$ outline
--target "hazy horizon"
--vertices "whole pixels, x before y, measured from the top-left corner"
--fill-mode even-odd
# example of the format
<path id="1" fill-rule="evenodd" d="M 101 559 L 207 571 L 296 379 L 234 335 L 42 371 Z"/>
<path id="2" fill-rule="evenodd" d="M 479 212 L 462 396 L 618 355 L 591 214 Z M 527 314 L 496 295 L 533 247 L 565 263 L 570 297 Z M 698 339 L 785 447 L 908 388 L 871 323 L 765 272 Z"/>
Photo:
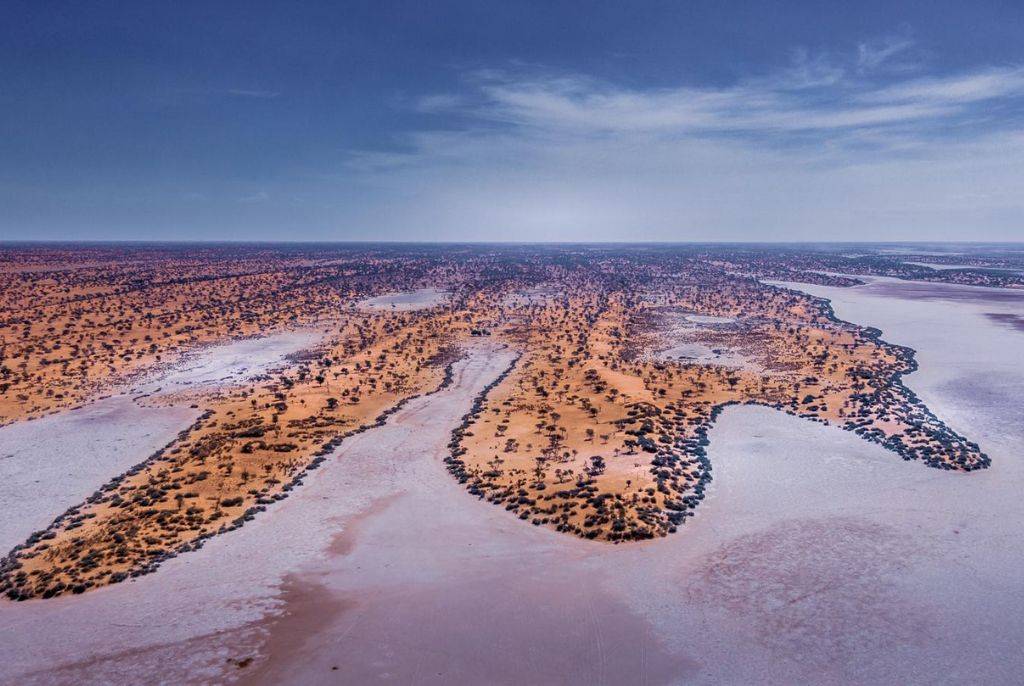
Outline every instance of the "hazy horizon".
<path id="1" fill-rule="evenodd" d="M 730 245 L 763 246 L 969 246 L 975 247 L 998 246 L 1024 246 L 1024 240 L 990 241 L 946 240 L 886 241 L 874 240 L 743 240 L 721 241 L 681 240 L 606 240 L 584 241 L 537 240 L 531 241 L 473 240 L 348 239 L 274 240 L 270 239 L 125 239 L 24 239 L 0 240 L 0 245 L 101 245 L 105 244 L 198 245 L 349 245 L 357 246 L 376 245 L 447 245 L 566 246 L 726 246 Z"/>

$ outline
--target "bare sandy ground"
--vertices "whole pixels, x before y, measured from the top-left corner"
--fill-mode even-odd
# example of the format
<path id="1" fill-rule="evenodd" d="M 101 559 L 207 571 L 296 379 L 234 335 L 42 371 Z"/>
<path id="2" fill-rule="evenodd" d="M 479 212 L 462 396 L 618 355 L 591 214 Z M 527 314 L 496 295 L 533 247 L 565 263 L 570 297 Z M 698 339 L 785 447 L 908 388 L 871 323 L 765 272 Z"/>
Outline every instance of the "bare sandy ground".
<path id="1" fill-rule="evenodd" d="M 388 294 L 366 299 L 357 304 L 362 309 L 387 309 L 393 311 L 403 311 L 423 309 L 435 306 L 446 301 L 449 294 L 445 291 L 432 288 L 425 288 L 414 291 Z"/>
<path id="2" fill-rule="evenodd" d="M 992 468 L 964 476 L 905 462 L 849 433 L 755 407 L 729 408 L 710 434 L 714 477 L 707 500 L 679 533 L 664 539 L 616 546 L 577 539 L 527 524 L 469 495 L 443 470 L 444 443 L 475 393 L 509 363 L 509 351 L 478 348 L 459 365 L 452 387 L 409 404 L 382 428 L 349 439 L 296 493 L 238 531 L 212 539 L 203 550 L 173 559 L 153 575 L 76 597 L 0 605 L 0 680 L 22 683 L 208 683 L 239 679 L 256 683 L 515 683 L 564 684 L 1017 683 L 1024 664 L 1018 645 L 1024 640 L 1024 540 L 1018 532 L 1024 513 L 1023 349 L 1019 332 L 991 321 L 985 312 L 1024 312 L 1024 303 L 955 295 L 933 300 L 909 291 L 798 286 L 832 299 L 839 317 L 882 328 L 886 340 L 916 348 L 921 366 L 906 382 L 958 431 L 968 431 L 993 458 Z"/>
<path id="3" fill-rule="evenodd" d="M 1015 339 L 983 318 L 986 303 L 952 309 L 943 301 L 921 313 L 919 302 L 835 289 L 848 300 L 835 302 L 839 315 L 883 328 L 889 340 L 929 350 L 926 370 L 910 377 L 911 385 L 952 417 L 957 428 L 973 430 L 998 463 L 992 470 L 971 476 L 954 475 L 903 462 L 850 434 L 759 408 L 731 408 L 713 432 L 711 454 L 716 470 L 710 498 L 679 535 L 648 543 L 613 546 L 556 538 L 484 510 L 465 509 L 429 471 L 415 472 L 416 490 L 387 502 L 361 520 L 349 548 L 297 578 L 296 598 L 336 598 L 331 612 L 296 610 L 290 621 L 271 633 L 270 658 L 258 677 L 269 682 L 288 673 L 302 683 L 377 683 L 795 683 L 1012 683 L 1022 666 L 1014 647 L 1024 635 L 1022 587 L 1014 573 L 1024 556 L 1014 532 L 1024 510 L 1017 495 L 1024 477 L 1016 458 L 1022 444 L 1016 405 L 1000 401 L 1024 390 Z M 597 608 L 593 623 L 582 610 L 584 597 Z M 300 643 L 294 640 L 305 625 L 319 627 Z"/>
<path id="4" fill-rule="evenodd" d="M 68 507 L 79 503 L 110 479 L 149 457 L 154 451 L 166 445 L 200 413 L 186 405 L 163 407 L 143 407 L 137 400 L 140 395 L 166 393 L 192 388 L 236 382 L 268 369 L 287 355 L 312 345 L 319 338 L 314 332 L 300 331 L 205 348 L 159 376 L 142 381 L 124 393 L 43 418 L 0 427 L 0 546 L 3 554 L 49 524 Z"/>
<path id="5" fill-rule="evenodd" d="M 35 531 L 44 529 L 67 508 L 81 502 L 109 479 L 121 473 L 171 441 L 177 433 L 194 420 L 199 412 L 186 407 L 140 408 L 129 396 L 117 396 L 93 403 L 81 409 L 60 413 L 29 422 L 16 423 L 0 428 L 0 539 L 1 555 L 23 542 Z"/>
<path id="6" fill-rule="evenodd" d="M 743 369 L 760 372 L 764 372 L 763 368 L 755 361 L 746 357 L 737 350 L 722 348 L 715 349 L 699 341 L 693 340 L 693 335 L 700 327 L 730 324 L 736 322 L 736 318 L 707 315 L 687 314 L 666 332 L 665 339 L 670 342 L 677 341 L 674 345 L 657 351 L 654 357 L 665 360 L 673 360 L 684 363 L 693 363 Z"/>
<path id="7" fill-rule="evenodd" d="M 371 508 L 324 557 L 289 578 L 285 620 L 271 623 L 266 662 L 257 672 L 255 683 L 456 683 L 460 684 L 567 683 L 665 683 L 693 668 L 686 658 L 669 654 L 654 637 L 650 626 L 602 584 L 607 571 L 594 564 L 608 547 L 569 538 L 545 528 L 532 527 L 469 495 L 443 470 L 444 444 L 460 410 L 439 400 L 409 407 L 376 435 L 342 449 L 346 460 L 338 469 L 360 493 L 379 493 Z M 505 352 L 494 361 L 506 365 L 512 357 Z"/>
<path id="8" fill-rule="evenodd" d="M 1023 662 L 1014 646 L 1024 638 L 1024 587 L 1016 570 L 1024 563 L 1024 543 L 1016 532 L 1024 512 L 1019 494 L 1024 483 L 1024 408 L 1018 400 L 1024 392 L 1024 348 L 1014 330 L 994 324 L 984 314 L 992 310 L 1023 312 L 1024 302 L 992 289 L 945 286 L 923 294 L 919 284 L 887 280 L 851 289 L 798 284 L 792 286 L 831 299 L 839 317 L 882 328 L 885 340 L 914 347 L 921 367 L 906 382 L 955 429 L 969 432 L 993 458 L 992 469 L 960 478 L 898 462 L 833 432 L 751 407 L 727 412 L 711 437 L 716 480 L 701 522 L 729 520 L 731 529 L 745 512 L 760 518 L 760 530 L 734 536 L 707 559 L 710 574 L 700 595 L 718 599 L 724 617 L 742 618 L 751 629 L 750 639 L 771 649 L 777 683 L 796 677 L 840 683 L 1015 683 Z M 741 488 L 742 498 L 730 498 L 734 488 Z"/>
<path id="9" fill-rule="evenodd" d="M 184 360 L 158 377 L 136 385 L 132 392 L 139 393 L 150 393 L 159 390 L 170 392 L 187 387 L 234 384 L 261 373 L 282 362 L 284 357 L 311 347 L 321 340 L 324 334 L 319 331 L 305 329 L 262 337 L 235 341 L 228 344 L 206 347 L 190 355 Z"/>
<path id="10" fill-rule="evenodd" d="M 725 324 L 734 322 L 736 318 L 708 315 L 704 315 L 690 314 L 685 316 L 688 321 L 698 324 Z"/>
<path id="11" fill-rule="evenodd" d="M 998 271 L 1020 272 L 1020 270 L 1011 268 L 993 267 L 980 266 L 967 264 L 942 264 L 923 262 L 906 261 L 904 264 L 931 268 L 939 271 L 963 269 Z"/>
<path id="12" fill-rule="evenodd" d="M 656 354 L 658 358 L 675 360 L 686 363 L 693 363 L 759 370 L 760 368 L 757 364 L 735 351 L 726 349 L 714 349 L 702 343 L 696 342 L 687 342 L 678 344 L 660 351 Z"/>
<path id="13" fill-rule="evenodd" d="M 432 438 L 446 444 L 449 432 L 479 390 L 507 365 L 512 356 L 506 350 L 473 355 L 457 367 L 454 384 L 443 393 L 413 401 L 386 426 L 396 433 L 367 432 L 351 439 L 289 499 L 268 507 L 268 512 L 240 530 L 214 538 L 202 550 L 170 560 L 158 573 L 82 596 L 0 605 L 0 681 L 17 679 L 21 683 L 165 683 L 199 682 L 241 675 L 229 659 L 256 655 L 267 630 L 266 620 L 282 610 L 284 584 L 290 575 L 329 551 L 346 518 L 357 517 L 379 499 L 416 484 L 397 480 L 402 462 L 411 461 L 409 444 L 422 445 L 422 423 L 434 427 Z M 359 459 L 377 460 L 382 453 L 396 459 L 394 464 L 384 464 L 384 473 L 374 470 L 371 481 L 359 476 Z M 453 488 L 463 501 L 485 511 L 495 509 L 470 499 L 441 471 L 439 481 Z M 407 421 L 409 414 L 421 417 L 420 426 Z"/>
<path id="14" fill-rule="evenodd" d="M 821 272 L 827 274 L 856 278 L 866 283 L 851 290 L 861 296 L 888 296 L 898 300 L 927 300 L 996 305 L 1006 305 L 1012 308 L 1024 304 L 1024 291 L 1018 289 L 977 286 L 904 280 L 890 277 L 859 275 L 836 272 Z M 816 285 L 782 281 L 764 280 L 765 283 L 779 285 L 830 298 L 832 294 L 839 295 L 835 287 L 825 287 L 828 291 L 819 292 Z M 844 302 L 845 298 L 839 297 L 838 302 Z"/>

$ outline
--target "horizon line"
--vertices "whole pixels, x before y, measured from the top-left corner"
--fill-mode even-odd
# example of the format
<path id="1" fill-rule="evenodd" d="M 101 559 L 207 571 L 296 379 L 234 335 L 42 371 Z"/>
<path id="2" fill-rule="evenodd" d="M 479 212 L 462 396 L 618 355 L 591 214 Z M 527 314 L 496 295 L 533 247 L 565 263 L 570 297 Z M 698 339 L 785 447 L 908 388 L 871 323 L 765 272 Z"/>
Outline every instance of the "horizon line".
<path id="1" fill-rule="evenodd" d="M 604 246 L 627 245 L 669 246 L 678 245 L 1001 245 L 1024 246 L 1024 239 L 995 241 L 973 240 L 907 240 L 885 241 L 870 240 L 850 241 L 828 240 L 691 240 L 669 241 L 643 240 L 549 241 L 451 240 L 403 240 L 391 239 L 369 240 L 361 239 L 341 240 L 205 239 L 0 239 L 0 246 L 35 245 L 209 245 L 424 245 L 563 246 Z"/>

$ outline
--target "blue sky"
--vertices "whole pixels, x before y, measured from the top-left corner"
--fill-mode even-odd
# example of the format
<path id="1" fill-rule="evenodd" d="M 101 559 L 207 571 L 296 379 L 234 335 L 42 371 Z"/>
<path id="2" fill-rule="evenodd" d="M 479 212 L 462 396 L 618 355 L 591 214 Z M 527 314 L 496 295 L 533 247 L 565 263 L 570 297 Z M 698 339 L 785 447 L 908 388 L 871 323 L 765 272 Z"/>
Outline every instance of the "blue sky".
<path id="1" fill-rule="evenodd" d="M 0 239 L 461 240 L 1024 240 L 1024 3 L 1014 2 L 278 2 L 8 2 L 0 16 Z"/>

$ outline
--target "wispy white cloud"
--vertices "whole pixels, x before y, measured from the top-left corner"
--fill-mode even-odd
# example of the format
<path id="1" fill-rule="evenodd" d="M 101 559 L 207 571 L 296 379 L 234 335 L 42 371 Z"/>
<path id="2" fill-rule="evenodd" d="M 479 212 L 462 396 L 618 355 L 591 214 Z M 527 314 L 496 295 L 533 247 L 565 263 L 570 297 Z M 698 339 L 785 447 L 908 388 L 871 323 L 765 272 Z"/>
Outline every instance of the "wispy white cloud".
<path id="1" fill-rule="evenodd" d="M 230 89 L 225 92 L 231 96 L 247 98 L 264 99 L 274 99 L 280 97 L 281 93 L 277 91 L 252 89 Z"/>
<path id="2" fill-rule="evenodd" d="M 914 40 L 908 35 L 900 35 L 888 36 L 878 40 L 865 41 L 858 44 L 857 57 L 857 66 L 860 71 L 864 71 L 876 69 L 887 63 L 891 65 L 894 58 L 905 55 L 915 44 Z M 900 66 L 907 67 L 906 62 Z"/>
<path id="3" fill-rule="evenodd" d="M 964 226 L 989 227 L 980 237 L 999 237 L 1024 226 L 1024 200 L 1016 190 L 1024 183 L 1024 136 L 1013 116 L 993 120 L 989 113 L 997 105 L 1019 113 L 1024 95 L 1024 67 L 1008 66 L 926 78 L 880 69 L 877 77 L 864 76 L 866 67 L 877 67 L 908 49 L 895 43 L 861 50 L 845 62 L 797 52 L 788 68 L 726 86 L 639 89 L 580 75 L 531 68 L 469 73 L 463 93 L 424 98 L 418 110 L 458 115 L 447 129 L 406 132 L 396 150 L 353 154 L 349 171 L 367 208 L 360 220 L 394 232 L 417 226 L 451 239 L 489 237 L 529 240 L 682 239 L 965 238 Z"/>
<path id="4" fill-rule="evenodd" d="M 846 75 L 841 69 L 800 59 L 798 67 L 770 76 L 722 88 L 687 87 L 641 90 L 622 87 L 581 76 L 540 74 L 518 75 L 490 73 L 470 79 L 477 89 L 475 101 L 462 97 L 431 95 L 421 101 L 420 109 L 433 112 L 446 110 L 513 126 L 583 133 L 644 132 L 680 135 L 717 132 L 798 131 L 906 124 L 969 114 L 972 103 L 1024 96 L 1024 67 L 1010 67 L 925 79 L 907 79 L 879 86 Z"/>
<path id="5" fill-rule="evenodd" d="M 430 113 L 450 111 L 465 104 L 464 98 L 458 95 L 441 93 L 443 94 L 433 94 L 421 97 L 416 102 L 416 109 L 422 112 Z"/>
<path id="6" fill-rule="evenodd" d="M 764 85 L 769 85 L 777 89 L 792 90 L 798 90 L 831 86 L 839 82 L 846 76 L 847 70 L 845 65 L 838 63 L 827 54 L 812 54 L 804 48 L 798 48 L 793 51 L 790 58 L 790 67 L 781 70 L 764 81 Z"/>
<path id="7" fill-rule="evenodd" d="M 865 102 L 880 102 L 895 103 L 924 102 L 944 105 L 958 109 L 973 103 L 1024 96 L 1024 66 L 992 68 L 940 78 L 928 78 L 904 81 L 884 88 L 861 94 L 860 99 Z"/>
<path id="8" fill-rule="evenodd" d="M 265 191 L 260 190 L 240 196 L 237 202 L 246 203 L 261 203 L 270 199 L 270 194 Z"/>

